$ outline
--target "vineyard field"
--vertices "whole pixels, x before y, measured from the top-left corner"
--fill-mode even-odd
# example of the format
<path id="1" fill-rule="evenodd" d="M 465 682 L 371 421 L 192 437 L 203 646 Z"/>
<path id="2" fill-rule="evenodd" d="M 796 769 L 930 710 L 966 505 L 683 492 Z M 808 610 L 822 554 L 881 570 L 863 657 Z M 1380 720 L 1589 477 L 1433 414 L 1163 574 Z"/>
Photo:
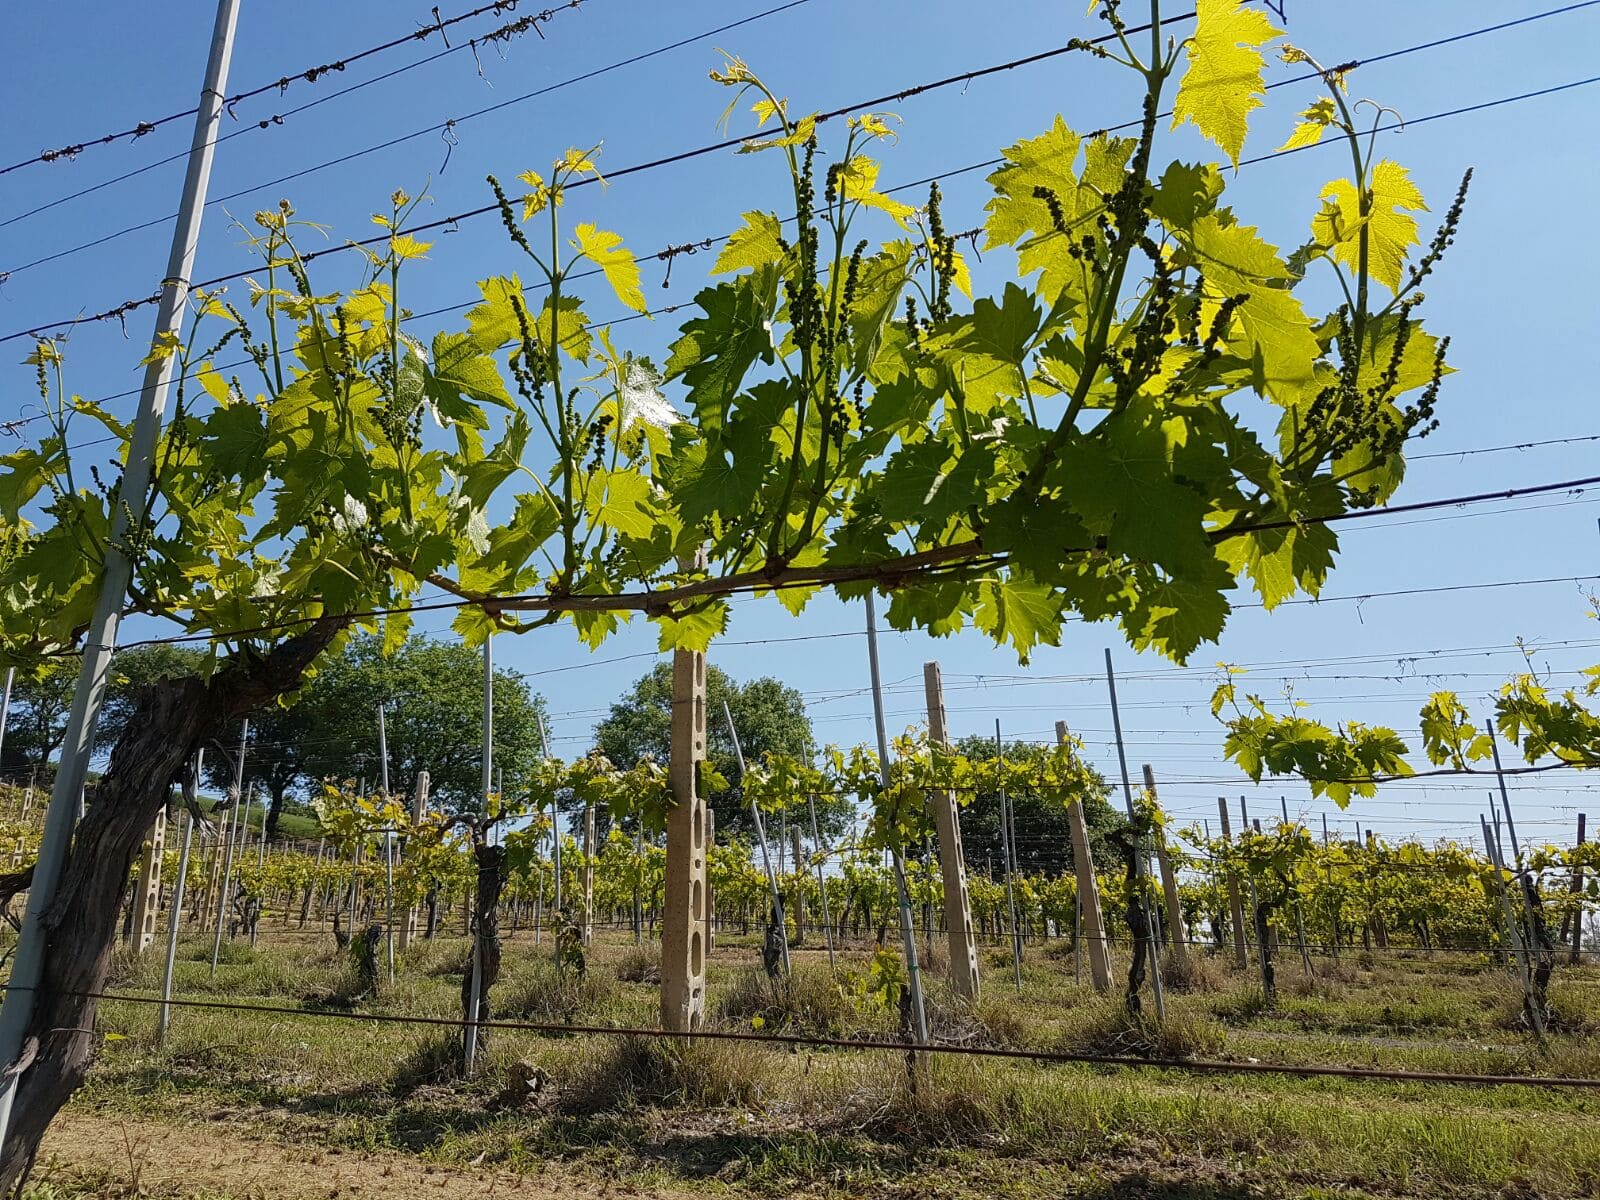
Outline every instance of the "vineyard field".
<path id="1" fill-rule="evenodd" d="M 100 1125 L 223 1131 L 236 1148 L 264 1143 L 311 1165 L 372 1159 L 386 1172 L 445 1172 L 487 1188 L 618 1189 L 620 1194 L 832 1195 L 1123 1195 L 1192 1196 L 1583 1195 L 1595 1188 L 1600 1154 L 1592 1138 L 1600 1097 L 1588 1092 L 1234 1076 L 939 1058 L 913 1093 L 902 1054 L 707 1043 L 674 1053 L 633 1039 L 494 1031 L 479 1075 L 467 1084 L 442 1077 L 447 1030 L 345 1021 L 332 999 L 349 985 L 347 965 L 328 938 L 286 934 L 230 948 L 212 979 L 209 938 L 180 946 L 179 996 L 282 1007 L 319 1006 L 339 1017 L 177 1009 L 167 1044 L 155 1047 L 153 1007 L 107 1002 L 100 1064 L 72 1111 Z M 1517 1029 L 1518 990 L 1489 964 L 1407 951 L 1315 962 L 1315 976 L 1287 981 L 1277 1010 L 1264 1011 L 1252 980 L 1207 960 L 1190 992 L 1168 991 L 1167 1052 L 1250 1062 L 1322 1063 L 1475 1073 L 1600 1074 L 1600 1054 L 1592 1038 L 1600 970 L 1565 971 L 1552 998 L 1568 1027 L 1543 1059 Z M 969 1011 L 937 991 L 930 999 L 939 1034 L 966 1044 L 1119 1052 L 1117 1006 L 1073 983 L 1071 958 L 1057 941 L 1026 948 L 1021 992 L 1010 986 L 1008 953 L 985 952 L 986 995 Z M 649 972 L 655 951 L 617 930 L 598 934 L 586 978 L 558 981 L 548 950 L 523 929 L 508 941 L 501 984 L 507 1021 L 648 1025 L 656 1002 Z M 754 937 L 723 937 L 710 965 L 713 1028 L 746 1029 L 765 1012 L 767 1027 L 849 1036 L 893 1034 L 891 1014 L 841 996 L 819 944 L 797 949 L 793 984 L 768 984 Z M 394 991 L 358 1011 L 448 1017 L 458 1006 L 467 939 L 444 936 L 414 949 Z M 135 1194 L 137 1147 L 116 1164 L 45 1163 L 37 1178 L 58 1195 Z M 157 962 L 119 961 L 109 989 L 146 995 L 160 981 Z M 208 1196 L 312 1197 L 315 1181 L 290 1176 Z M 854 946 L 840 956 L 844 973 L 867 972 L 871 947 Z M 531 1064 L 539 1090 L 520 1092 Z M 194 1195 L 172 1180 L 160 1195 Z"/>
<path id="2" fill-rule="evenodd" d="M 498 1196 L 755 1200 L 1600 1200 L 1600 663 L 1600 575 L 1583 575 L 1600 491 L 1582 351 L 1593 245 L 1547 209 L 1593 192 L 1592 159 L 1564 139 L 1598 120 L 1600 0 L 1548 7 L 1094 0 L 1076 15 L 1045 3 L 634 2 L 399 4 L 100 6 L 83 22 L 18 0 L 14 119 L 0 126 L 0 554 L 0 1200 L 372 1200 Z"/>

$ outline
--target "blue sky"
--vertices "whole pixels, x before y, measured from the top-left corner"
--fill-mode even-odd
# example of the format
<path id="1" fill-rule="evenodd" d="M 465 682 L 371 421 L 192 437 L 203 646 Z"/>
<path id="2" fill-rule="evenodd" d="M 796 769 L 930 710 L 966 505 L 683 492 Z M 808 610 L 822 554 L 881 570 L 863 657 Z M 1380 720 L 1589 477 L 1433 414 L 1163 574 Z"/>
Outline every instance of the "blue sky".
<path id="1" fill-rule="evenodd" d="M 570 145 L 604 144 L 602 165 L 613 169 L 712 141 L 725 95 L 705 78 L 717 45 L 743 56 L 801 109 L 830 108 L 1018 57 L 1101 31 L 1078 4 L 814 0 L 591 79 L 566 83 L 598 68 L 758 13 L 768 5 L 589 0 L 507 45 L 457 53 L 272 123 L 269 118 L 443 49 L 437 37 L 240 105 L 217 155 L 211 196 L 246 193 L 208 209 L 196 271 L 201 279 L 251 266 L 230 223 L 284 197 L 339 238 L 367 236 L 393 188 L 428 189 L 439 217 L 487 203 L 484 175 L 542 168 Z M 1220 731 L 1207 710 L 1216 660 L 1255 665 L 1251 686 L 1278 695 L 1288 680 L 1314 713 L 1414 726 L 1418 702 L 1437 686 L 1480 698 L 1521 663 L 1520 637 L 1559 684 L 1600 657 L 1600 634 L 1575 577 L 1600 575 L 1600 495 L 1590 492 L 1367 521 L 1347 527 L 1328 597 L 1532 579 L 1566 582 L 1238 611 L 1220 646 L 1199 652 L 1186 670 L 1130 652 L 1112 629 L 1069 625 L 1062 648 L 1041 650 L 1027 669 L 982 638 L 886 634 L 881 642 L 891 727 L 920 719 L 922 662 L 942 662 L 952 729 L 1046 740 L 1057 718 L 1068 721 L 1109 776 L 1117 770 L 1100 653 L 1114 647 L 1131 770 L 1149 761 L 1178 820 L 1215 815 L 1216 795 L 1248 795 L 1255 815 L 1287 795 L 1291 811 L 1425 838 L 1471 835 L 1485 798 L 1480 780 L 1395 785 L 1341 815 L 1291 783 L 1249 787 L 1220 759 Z M 1595 244 L 1571 218 L 1600 182 L 1589 142 L 1600 119 L 1599 85 L 1384 133 L 1383 151 L 1408 165 L 1438 216 L 1466 166 L 1477 170 L 1462 234 L 1429 288 L 1429 327 L 1452 335 L 1455 368 L 1439 408 L 1444 427 L 1422 446 L 1398 501 L 1427 499 L 1592 475 L 1597 442 L 1459 457 L 1440 452 L 1600 434 L 1593 379 Z M 152 292 L 163 270 L 182 160 L 21 220 L 18 214 L 185 149 L 187 118 L 143 137 L 0 178 L 0 335 Z M 13 7 L 4 19 L 14 54 L 0 83 L 0 163 L 191 106 L 203 67 L 213 8 L 201 0 L 171 0 L 156 9 L 100 2 L 60 6 Z M 1116 68 L 1073 55 L 892 104 L 906 125 L 880 176 L 887 186 L 981 162 L 1061 115 L 1086 131 L 1136 115 L 1135 83 Z M 654 250 L 732 231 L 745 209 L 782 207 L 778 163 L 726 153 L 630 177 L 573 198 L 573 217 L 619 230 L 642 260 L 651 303 L 683 303 L 704 277 L 706 258 L 678 258 L 667 289 Z M 1416 118 L 1592 76 L 1600 7 L 1591 7 L 1367 66 L 1352 76 L 1352 89 Z M 821 598 L 796 620 L 771 601 L 743 601 L 712 660 L 738 677 L 773 673 L 806 694 L 823 740 L 872 740 L 861 608 Z M 229 92 L 237 92 L 407 32 L 430 20 L 430 3 L 245 1 Z M 560 629 L 497 641 L 497 662 L 528 673 L 550 702 L 559 753 L 582 752 L 595 717 L 651 662 L 655 634 L 640 624 L 591 655 Z M 1463 2 L 1289 3 L 1288 35 L 1326 63 L 1364 59 L 1557 6 Z M 1228 192 L 1241 217 L 1279 243 L 1296 244 L 1343 155 L 1330 147 L 1241 169 Z M 516 266 L 492 217 L 442 235 L 407 284 L 415 310 L 470 301 L 476 280 Z M 94 398 L 131 389 L 153 316 L 148 308 L 116 322 L 78 326 L 68 344 L 69 387 Z M 1512 796 L 1526 837 L 1568 838 L 1577 810 L 1595 812 L 1596 780 L 1564 775 L 1515 781 Z M 1249 154 L 1277 146 L 1314 92 L 1304 84 L 1277 89 L 1256 116 Z M 23 342 L 0 346 L 0 421 L 20 416 L 34 395 Z M 980 224 L 984 173 L 968 172 L 944 183 L 949 228 Z M 454 147 L 436 129 L 284 184 L 262 183 L 456 117 Z M 659 357 L 682 318 L 622 325 L 620 343 Z M 27 270 L 20 265 L 146 220 L 152 227 Z M 1165 140 L 1158 159 L 1203 153 L 1190 134 Z M 316 278 L 325 291 L 351 281 L 335 255 Z M 510 18 L 483 17 L 454 30 L 453 45 Z M 980 288 L 1002 278 L 994 257 L 974 268 Z M 613 316 L 616 304 L 592 293 L 591 315 Z M 460 318 L 419 322 L 422 337 Z"/>

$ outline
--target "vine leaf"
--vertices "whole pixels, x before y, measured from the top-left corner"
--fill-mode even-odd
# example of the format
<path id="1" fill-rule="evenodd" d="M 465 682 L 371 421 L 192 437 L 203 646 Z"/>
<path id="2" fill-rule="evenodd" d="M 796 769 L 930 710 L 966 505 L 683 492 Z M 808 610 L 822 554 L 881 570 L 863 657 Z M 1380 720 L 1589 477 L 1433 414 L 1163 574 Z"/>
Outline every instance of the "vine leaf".
<path id="1" fill-rule="evenodd" d="M 514 404 L 493 359 L 481 352 L 480 346 L 471 334 L 440 332 L 433 338 L 432 353 L 433 363 L 425 378 L 425 394 L 437 409 L 452 420 L 465 421 L 479 428 L 487 428 L 487 421 L 479 408 L 461 401 L 461 396 L 511 409 Z"/>
<path id="2" fill-rule="evenodd" d="M 628 537 L 647 538 L 656 524 L 656 519 L 649 510 L 648 504 L 651 493 L 651 482 L 644 476 L 632 470 L 600 470 L 591 477 L 586 505 L 598 521 Z"/>
<path id="3" fill-rule="evenodd" d="M 1061 599 L 1050 586 L 1014 574 L 1001 581 L 985 582 L 980 587 L 973 618 L 977 627 L 997 641 L 1008 641 L 1014 646 L 1022 663 L 1026 664 L 1033 648 L 1039 645 L 1059 645 L 1061 629 Z"/>
<path id="4" fill-rule="evenodd" d="M 756 268 L 780 262 L 784 254 L 781 225 L 777 217 L 769 212 L 751 211 L 744 214 L 745 225 L 728 238 L 712 269 L 712 275 L 736 272 L 748 268 Z"/>
<path id="5" fill-rule="evenodd" d="M 1287 286 L 1291 273 L 1273 246 L 1261 238 L 1255 228 L 1234 223 L 1230 215 L 1208 214 L 1198 219 L 1186 236 L 1210 287 L 1220 296 L 1244 296 L 1235 313 L 1236 331 L 1229 331 L 1228 348 L 1251 367 L 1256 389 L 1283 403 L 1292 402 L 1309 383 L 1321 350 L 1303 307 Z"/>
<path id="6" fill-rule="evenodd" d="M 1361 217 L 1361 195 L 1356 185 L 1348 179 L 1333 180 L 1322 190 L 1323 207 L 1312 221 L 1313 235 L 1334 259 L 1354 269 L 1360 269 L 1360 231 L 1367 230 L 1369 274 L 1392 291 L 1399 289 L 1409 248 L 1418 242 L 1418 222 L 1409 212 L 1428 211 L 1422 195 L 1403 166 L 1386 158 L 1373 167 L 1367 217 Z"/>
<path id="7" fill-rule="evenodd" d="M 1262 599 L 1264 608 L 1270 610 L 1300 590 L 1315 596 L 1332 565 L 1338 538 L 1326 524 L 1309 524 L 1305 526 L 1252 531 L 1220 543 L 1219 551 L 1235 573 L 1248 575 Z"/>
<path id="8" fill-rule="evenodd" d="M 713 638 L 725 632 L 729 614 L 727 602 L 720 599 L 677 616 L 666 616 L 659 619 L 659 649 L 663 651 L 681 649 L 705 652 Z"/>
<path id="9" fill-rule="evenodd" d="M 1201 133 L 1227 154 L 1236 168 L 1246 136 L 1249 114 L 1263 104 L 1265 59 L 1259 48 L 1281 33 L 1261 11 L 1247 7 L 1242 0 L 1197 0 L 1195 32 L 1187 43 L 1188 66 L 1179 88 L 1173 110 L 1173 127 L 1192 121 Z"/>
<path id="10" fill-rule="evenodd" d="M 203 427 L 204 450 L 212 468 L 229 476 L 244 476 L 253 461 L 265 452 L 267 444 L 266 422 L 263 413 L 255 405 L 241 403 L 217 408 L 207 416 Z"/>
<path id="11" fill-rule="evenodd" d="M 683 323 L 681 336 L 673 345 L 665 370 L 666 379 L 682 378 L 690 390 L 691 401 L 703 428 L 716 430 L 726 418 L 726 410 L 756 360 L 775 361 L 770 311 L 776 296 L 776 273 L 767 269 L 700 291 L 695 300 L 704 315 Z"/>
<path id="12" fill-rule="evenodd" d="M 1178 480 L 1168 439 L 1159 423 L 1135 424 L 1131 410 L 1106 423 L 1104 436 L 1076 439 L 1062 452 L 1057 482 L 1091 534 L 1103 537 L 1109 553 L 1159 565 L 1173 574 L 1205 573 L 1216 557 L 1203 525 L 1211 500 L 1201 491 Z"/>
<path id="13" fill-rule="evenodd" d="M 1316 145 L 1336 118 L 1336 108 L 1333 100 L 1325 96 L 1317 100 L 1300 114 L 1301 118 L 1288 139 L 1274 153 L 1285 153 Z"/>
<path id="14" fill-rule="evenodd" d="M 646 312 L 648 308 L 641 288 L 639 268 L 632 254 L 623 247 L 621 235 L 600 229 L 589 223 L 580 223 L 575 227 L 573 244 L 600 269 L 620 301 L 627 307 L 637 312 Z"/>
<path id="15" fill-rule="evenodd" d="M 880 166 L 875 160 L 859 155 L 851 158 L 844 166 L 841 176 L 842 193 L 847 200 L 882 211 L 889 216 L 902 228 L 909 228 L 907 220 L 915 211 L 914 207 L 877 191 L 877 182 Z"/>

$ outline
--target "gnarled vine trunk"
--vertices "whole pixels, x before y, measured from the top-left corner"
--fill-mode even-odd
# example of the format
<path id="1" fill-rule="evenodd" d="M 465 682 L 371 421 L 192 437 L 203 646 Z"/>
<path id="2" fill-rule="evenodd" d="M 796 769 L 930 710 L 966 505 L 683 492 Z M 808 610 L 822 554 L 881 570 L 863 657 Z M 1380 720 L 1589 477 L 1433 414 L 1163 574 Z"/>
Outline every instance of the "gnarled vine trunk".
<path id="1" fill-rule="evenodd" d="M 472 898 L 472 923 L 476 934 L 475 945 L 479 965 L 477 1021 L 486 1022 L 492 1019 L 490 999 L 491 988 L 498 982 L 501 968 L 502 948 L 499 932 L 499 902 L 505 879 L 506 851 L 503 846 L 489 845 L 475 839 L 473 852 L 477 868 L 476 885 Z M 461 998 L 464 1023 L 472 1021 L 472 993 L 473 976 L 471 956 L 463 978 Z M 480 1026 L 476 1034 L 478 1049 L 482 1050 L 487 1043 L 489 1031 Z"/>
<path id="2" fill-rule="evenodd" d="M 50 908 L 42 916 L 46 942 L 42 972 L 24 1045 L 37 1044 L 36 1056 L 19 1078 L 8 1140 L 0 1152 L 0 1193 L 10 1193 L 31 1165 L 46 1128 L 84 1079 L 92 1062 L 97 999 L 108 973 L 121 906 L 129 884 L 133 864 L 148 831 L 195 750 L 236 725 L 245 714 L 298 687 L 304 671 L 332 641 L 345 622 L 328 618 L 264 655 L 245 652 L 206 681 L 196 678 L 163 680 L 144 690 L 98 784 L 93 802 L 77 826 Z"/>

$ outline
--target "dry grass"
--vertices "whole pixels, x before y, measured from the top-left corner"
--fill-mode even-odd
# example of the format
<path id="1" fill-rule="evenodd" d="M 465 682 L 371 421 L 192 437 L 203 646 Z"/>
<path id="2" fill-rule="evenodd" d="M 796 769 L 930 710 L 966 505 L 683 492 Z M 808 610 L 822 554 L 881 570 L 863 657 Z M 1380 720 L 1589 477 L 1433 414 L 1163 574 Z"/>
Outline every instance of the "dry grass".
<path id="1" fill-rule="evenodd" d="M 972 1007 L 972 1016 L 986 1035 L 985 1042 L 1002 1047 L 1023 1047 L 1031 1043 L 1030 1029 L 1034 1027 L 1034 1016 L 1020 998 L 1012 994 L 991 992 L 983 993 Z"/>
<path id="2" fill-rule="evenodd" d="M 771 980 L 759 969 L 740 970 L 715 1001 L 716 1017 L 726 1022 L 747 1026 L 757 1023 L 769 1031 L 788 1029 L 838 1036 L 849 1030 L 856 1021 L 856 1010 L 828 973 L 800 966 L 789 977 Z"/>
<path id="3" fill-rule="evenodd" d="M 1078 1020 L 1065 1031 L 1054 1048 L 1062 1052 L 1161 1059 L 1179 1059 L 1211 1056 L 1221 1052 L 1224 1042 L 1224 1032 L 1216 1023 L 1189 1012 L 1168 1010 L 1166 1021 L 1158 1021 L 1151 1010 L 1136 1018 L 1130 1017 L 1119 998 L 1105 997 L 1084 1008 Z"/>
<path id="4" fill-rule="evenodd" d="M 1227 970 L 1217 958 L 1192 948 L 1180 957 L 1169 948 L 1161 957 L 1162 983 L 1172 991 L 1194 993 L 1213 993 L 1225 990 L 1229 983 Z"/>
<path id="5" fill-rule="evenodd" d="M 1272 1011 L 1272 1006 L 1261 986 L 1250 984 L 1218 998 L 1212 1005 L 1212 1010 L 1217 1017 L 1231 1024 L 1245 1025 Z"/>
<path id="6" fill-rule="evenodd" d="M 632 946 L 625 950 L 614 966 L 618 981 L 639 984 L 659 984 L 661 977 L 660 950 L 652 945 Z"/>
<path id="7" fill-rule="evenodd" d="M 610 1039 L 592 1055 L 578 1061 L 562 1089 L 561 1106 L 571 1112 L 594 1113 L 649 1105 L 666 1108 L 759 1108 L 775 1059 L 764 1047 L 746 1042 L 704 1041 L 679 1042 L 661 1038 L 632 1035 Z"/>
<path id="8" fill-rule="evenodd" d="M 455 1031 L 440 1031 L 417 1042 L 411 1050 L 396 1061 L 389 1081 L 391 1089 L 398 1095 L 408 1095 L 419 1088 L 439 1085 L 458 1079 L 460 1072 L 461 1038 Z"/>
<path id="9" fill-rule="evenodd" d="M 612 1015 L 620 988 L 615 977 L 591 969 L 580 976 L 574 969 L 557 970 L 551 961 L 540 959 L 526 964 L 515 979 L 507 979 L 503 985 L 509 998 L 503 1001 L 502 1013 L 508 1017 L 538 1022 L 578 1023 L 582 1021 L 600 1021 Z"/>

